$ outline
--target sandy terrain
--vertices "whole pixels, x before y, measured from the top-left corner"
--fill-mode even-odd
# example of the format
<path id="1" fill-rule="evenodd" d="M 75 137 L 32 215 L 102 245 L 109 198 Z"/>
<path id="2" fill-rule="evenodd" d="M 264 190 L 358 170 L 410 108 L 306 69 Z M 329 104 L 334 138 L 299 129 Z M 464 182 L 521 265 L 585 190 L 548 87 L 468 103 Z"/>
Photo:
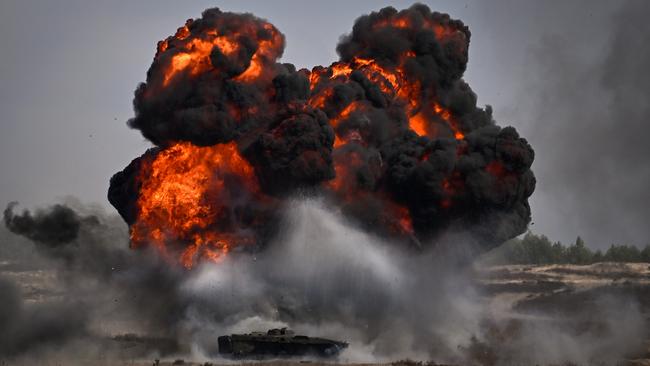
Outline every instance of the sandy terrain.
<path id="1" fill-rule="evenodd" d="M 503 313 L 501 319 L 507 318 L 527 321 L 539 326 L 551 322 L 573 323 L 573 329 L 591 329 L 601 327 L 608 321 L 616 326 L 617 319 L 598 319 L 596 308 L 604 299 L 611 298 L 620 299 L 638 308 L 646 329 L 650 329 L 650 263 L 597 263 L 592 265 L 579 266 L 575 265 L 514 265 L 477 268 L 476 277 L 493 308 Z M 646 340 L 644 345 L 622 364 L 650 365 L 650 341 Z"/>
<path id="2" fill-rule="evenodd" d="M 643 317 L 642 321 L 649 325 L 650 313 L 650 263 L 599 263 L 586 266 L 564 265 L 549 265 L 543 266 L 517 265 L 476 268 L 474 273 L 478 288 L 490 310 L 499 321 L 493 325 L 494 342 L 507 342 L 517 337 L 521 328 L 531 324 L 537 328 L 553 323 L 571 324 L 572 329 L 591 331 L 601 326 L 600 320 L 589 315 L 604 295 L 620 299 L 629 299 L 635 303 Z M 21 285 L 26 301 L 37 302 L 49 297 L 62 296 L 56 290 L 56 276 L 51 271 L 14 268 L 10 262 L 0 262 L 0 270 L 4 276 L 11 278 Z M 127 361 L 91 362 L 102 365 L 153 365 L 155 360 L 138 356 L 146 353 L 148 348 L 164 345 L 167 340 L 151 338 L 123 337 L 109 338 L 115 347 L 122 350 Z M 498 344 L 477 343 L 475 348 L 467 349 L 468 353 L 475 354 L 475 363 L 492 364 Z M 636 365 L 650 365 L 650 342 L 646 341 L 646 347 L 635 352 L 624 363 Z M 253 362 L 255 366 L 266 365 L 270 366 L 301 365 L 306 364 L 321 365 L 313 361 Z M 161 357 L 160 365 L 181 364 L 177 356 Z M 184 364 L 201 365 L 204 363 L 184 362 Z M 413 366 L 402 361 L 402 366 Z"/>

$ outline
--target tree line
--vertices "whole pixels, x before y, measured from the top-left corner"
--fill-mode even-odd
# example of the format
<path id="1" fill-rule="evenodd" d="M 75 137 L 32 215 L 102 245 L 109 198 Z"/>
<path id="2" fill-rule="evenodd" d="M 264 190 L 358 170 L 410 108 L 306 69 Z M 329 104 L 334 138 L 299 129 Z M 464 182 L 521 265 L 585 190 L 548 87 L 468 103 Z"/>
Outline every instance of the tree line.
<path id="1" fill-rule="evenodd" d="M 612 244 L 606 251 L 592 250 L 587 247 L 583 239 L 578 236 L 575 242 L 567 246 L 560 242 L 551 242 L 545 235 L 536 235 L 529 232 L 521 238 L 515 238 L 508 241 L 498 248 L 486 255 L 486 260 L 497 264 L 590 264 L 600 262 L 650 262 L 650 243 L 642 249 L 632 245 L 620 245 Z"/>

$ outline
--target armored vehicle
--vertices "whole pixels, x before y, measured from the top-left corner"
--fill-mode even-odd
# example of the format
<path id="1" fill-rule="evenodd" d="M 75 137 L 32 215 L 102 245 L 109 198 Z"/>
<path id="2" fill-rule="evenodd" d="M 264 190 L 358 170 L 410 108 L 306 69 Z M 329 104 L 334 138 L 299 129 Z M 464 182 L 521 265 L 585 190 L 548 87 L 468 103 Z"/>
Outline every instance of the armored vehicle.
<path id="1" fill-rule="evenodd" d="M 286 328 L 272 329 L 265 332 L 254 332 L 246 334 L 238 334 L 226 335 L 218 337 L 218 341 L 219 353 L 225 356 L 229 356 L 235 358 L 253 358 L 305 356 L 310 355 L 321 357 L 331 357 L 335 356 L 342 350 L 349 345 L 345 342 L 338 341 L 322 338 L 310 337 L 302 335 L 295 335 L 294 332 Z"/>

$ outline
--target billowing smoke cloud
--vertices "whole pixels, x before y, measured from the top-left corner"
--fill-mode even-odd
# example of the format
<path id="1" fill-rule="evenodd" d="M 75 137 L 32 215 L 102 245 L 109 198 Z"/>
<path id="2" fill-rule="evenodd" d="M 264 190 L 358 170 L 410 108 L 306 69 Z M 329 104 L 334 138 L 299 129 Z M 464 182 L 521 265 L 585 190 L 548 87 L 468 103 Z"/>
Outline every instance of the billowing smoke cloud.
<path id="1" fill-rule="evenodd" d="M 454 231 L 473 234 L 486 249 L 523 232 L 530 220 L 529 198 L 536 183 L 530 168 L 535 153 L 513 127 L 497 127 L 490 107 L 477 108 L 476 96 L 462 78 L 467 63 L 470 32 L 463 23 L 419 4 L 401 12 L 389 7 L 358 18 L 351 33 L 343 37 L 337 48 L 341 60 L 327 67 L 316 66 L 311 71 L 276 62 L 284 49 L 284 37 L 272 24 L 248 14 L 236 14 L 208 8 L 199 19 L 190 20 L 173 35 L 160 42 L 145 82 L 137 88 L 134 101 L 136 115 L 128 123 L 157 145 L 112 178 L 108 198 L 130 226 L 133 247 L 153 246 L 190 268 L 201 258 L 218 260 L 235 247 L 265 248 L 277 230 L 278 212 L 295 193 L 324 196 L 351 221 L 376 234 L 393 238 L 404 245 L 425 246 L 437 243 L 444 233 Z"/>
<path id="2" fill-rule="evenodd" d="M 22 235 L 34 241 L 48 246 L 54 248 L 70 242 L 77 238 L 80 226 L 80 219 L 74 210 L 62 205 L 55 205 L 51 207 L 49 212 L 39 211 L 33 216 L 29 211 L 25 211 L 20 215 L 14 215 L 13 208 L 19 203 L 13 202 L 8 205 L 4 212 L 4 222 L 6 227 L 11 231 L 17 234 Z M 94 221 L 93 217 L 86 218 L 89 222 Z"/>
<path id="3" fill-rule="evenodd" d="M 10 260 L 8 269 L 0 268 L 0 272 L 7 272 L 22 279 L 21 274 L 37 269 L 34 275 L 17 281 L 35 297 L 28 303 L 23 301 L 24 295 L 7 279 L 3 279 L 3 316 L 0 320 L 0 357 L 45 350 L 72 341 L 83 341 L 98 346 L 104 341 L 97 329 L 114 334 L 136 332 L 162 337 L 173 337 L 178 331 L 177 327 L 187 305 L 184 298 L 177 293 L 182 279 L 179 272 L 148 251 L 133 251 L 128 248 L 128 237 L 119 218 L 111 217 L 100 211 L 83 207 L 75 209 L 63 203 L 32 213 L 26 210 L 19 216 L 12 211 L 16 203 L 10 203 L 5 211 L 5 225 L 12 232 L 30 240 L 37 251 L 20 251 L 31 244 L 11 236 L 3 236 L 2 248 L 19 254 L 1 256 Z M 40 280 L 46 288 L 34 292 Z M 112 346 L 102 344 L 103 349 Z"/>
<path id="4" fill-rule="evenodd" d="M 25 304 L 18 289 L 12 282 L 0 277 L 0 294 L 2 294 L 2 301 L 0 301 L 0 356 L 12 356 L 26 352 L 38 347 L 53 346 L 59 346 L 71 340 L 89 334 L 86 328 L 88 315 L 84 308 L 78 308 L 73 300 L 69 302 L 63 301 L 45 306 L 38 304 Z"/>
<path id="5" fill-rule="evenodd" d="M 340 356 L 342 361 L 385 361 L 406 358 L 462 363 L 509 364 L 616 361 L 636 348 L 645 335 L 644 317 L 635 297 L 625 290 L 599 292 L 579 303 L 566 302 L 566 309 L 535 307 L 534 300 L 518 307 L 533 315 L 517 315 L 498 301 L 483 296 L 473 285 L 473 272 L 465 252 L 471 253 L 471 239 L 458 237 L 442 239 L 440 245 L 420 252 L 408 251 L 353 225 L 325 199 L 288 200 L 278 220 L 278 231 L 267 249 L 256 254 L 232 253 L 219 263 L 202 263 L 190 271 L 179 270 L 160 259 L 157 251 L 128 250 L 126 230 L 119 218 L 87 210 L 74 209 L 75 217 L 95 216 L 98 222 L 91 224 L 80 219 L 78 237 L 69 243 L 71 256 L 65 260 L 51 251 L 38 251 L 51 260 L 57 275 L 47 283 L 61 283 L 54 293 L 37 300 L 23 301 L 17 289 L 6 280 L 1 282 L 4 298 L 0 320 L 0 357 L 16 357 L 34 362 L 58 350 L 54 359 L 66 361 L 98 357 L 119 359 L 126 356 L 108 336 L 129 333 L 168 338 L 167 342 L 151 343 L 136 357 L 155 358 L 171 350 L 184 359 L 204 360 L 217 358 L 216 336 L 288 325 L 303 334 L 327 336 L 350 342 L 350 347 Z M 92 266 L 79 265 L 93 256 L 104 257 Z M 29 245 L 11 236 L 3 245 Z M 23 261 L 33 261 L 35 254 L 24 256 Z M 16 273 L 0 268 L 8 277 Z M 33 286 L 26 278 L 20 286 Z M 545 296 L 535 300 L 544 303 Z"/>
<path id="6" fill-rule="evenodd" d="M 323 201 L 291 201 L 281 224 L 282 234 L 269 250 L 253 259 L 247 256 L 229 256 L 222 264 L 202 266 L 184 285 L 184 293 L 193 296 L 186 323 L 193 331 L 194 341 L 205 351 L 215 349 L 210 334 L 238 332 L 286 325 L 306 334 L 322 334 L 335 338 L 344 337 L 352 346 L 342 354 L 341 359 L 354 362 L 385 361 L 406 358 L 465 364 L 480 364 L 484 365 L 588 363 L 599 362 L 614 363 L 637 349 L 646 333 L 643 315 L 636 298 L 623 289 L 586 292 L 584 301 L 570 300 L 571 295 L 581 300 L 581 295 L 567 294 L 567 300 L 558 302 L 558 306 L 535 306 L 546 299 L 542 296 L 536 301 L 524 302 L 516 310 L 527 310 L 526 315 L 514 313 L 498 300 L 484 297 L 474 285 L 471 267 L 458 265 L 467 259 L 459 249 L 469 241 L 454 239 L 445 249 L 431 249 L 421 253 L 406 252 L 375 236 L 346 223 L 338 211 L 332 211 Z"/>

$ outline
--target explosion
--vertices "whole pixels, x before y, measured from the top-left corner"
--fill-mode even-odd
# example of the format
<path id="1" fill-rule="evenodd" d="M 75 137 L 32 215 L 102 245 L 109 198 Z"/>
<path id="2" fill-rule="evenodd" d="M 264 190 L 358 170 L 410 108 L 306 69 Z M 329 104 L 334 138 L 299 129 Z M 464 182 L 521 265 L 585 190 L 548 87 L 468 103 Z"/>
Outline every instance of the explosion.
<path id="1" fill-rule="evenodd" d="M 140 209 L 137 221 L 131 229 L 132 245 L 137 246 L 148 243 L 157 247 L 163 254 L 168 255 L 165 243 L 171 240 L 181 239 L 190 244 L 182 250 L 181 261 L 185 267 L 190 267 L 197 255 L 216 261 L 229 251 L 229 243 L 235 241 L 240 244 L 245 244 L 253 240 L 245 233 L 232 232 L 235 228 L 228 224 L 228 211 L 218 203 L 229 201 L 230 194 L 253 194 L 258 191 L 252 167 L 239 154 L 235 145 L 231 143 L 205 147 L 197 147 L 189 143 L 179 143 L 159 153 L 146 169 L 140 170 L 142 185 L 137 205 Z"/>
<path id="2" fill-rule="evenodd" d="M 524 232 L 531 217 L 527 200 L 534 190 L 535 178 L 530 169 L 534 156 L 532 148 L 512 127 L 500 128 L 493 119 L 491 107 L 478 108 L 476 96 L 462 77 L 467 65 L 470 31 L 462 22 L 418 4 L 400 12 L 390 7 L 358 18 L 351 32 L 336 47 L 341 60 L 330 65 L 298 70 L 293 65 L 277 62 L 284 49 L 284 36 L 271 24 L 252 15 L 223 12 L 215 8 L 206 10 L 199 19 L 190 20 L 173 35 L 159 43 L 145 83 L 139 84 L 134 98 L 135 117 L 127 123 L 156 145 L 112 178 L 107 196 L 130 227 L 131 247 L 155 246 L 166 258 L 190 268 L 202 260 L 220 261 L 229 251 L 264 248 L 274 233 L 279 208 L 293 195 L 323 195 L 344 217 L 368 231 L 408 246 L 435 245 L 437 238 L 449 229 L 473 234 L 486 249 Z"/>

